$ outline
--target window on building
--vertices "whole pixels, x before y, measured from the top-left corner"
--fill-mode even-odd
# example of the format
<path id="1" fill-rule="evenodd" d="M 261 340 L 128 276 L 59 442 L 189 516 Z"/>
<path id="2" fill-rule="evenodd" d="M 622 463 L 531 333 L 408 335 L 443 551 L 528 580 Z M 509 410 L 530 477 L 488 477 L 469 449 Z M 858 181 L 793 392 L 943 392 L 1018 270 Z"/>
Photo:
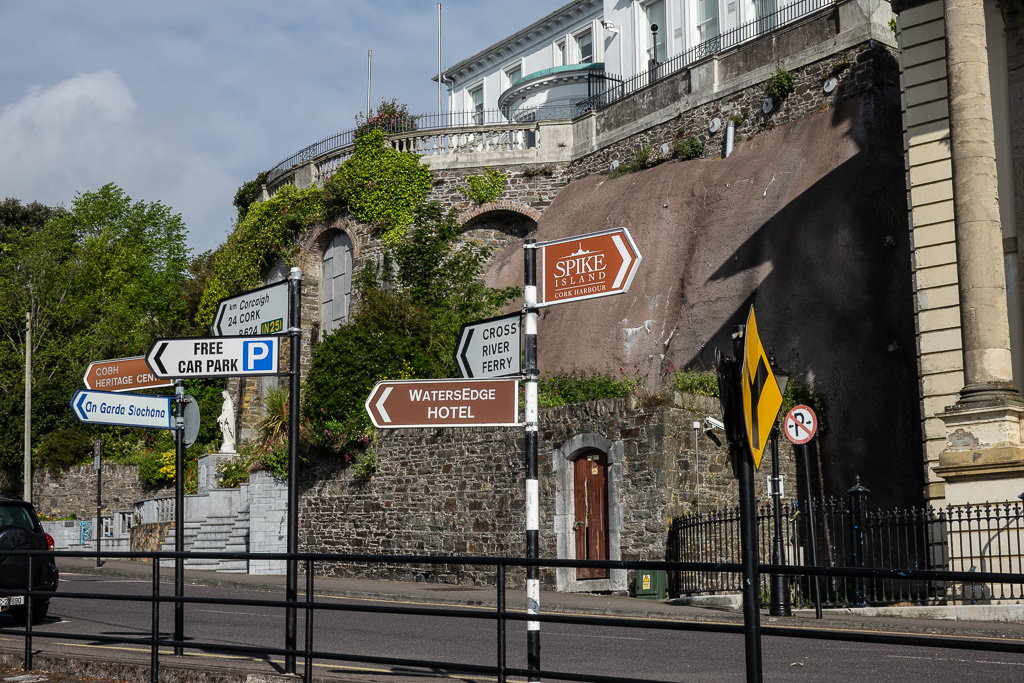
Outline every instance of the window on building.
<path id="1" fill-rule="evenodd" d="M 352 254 L 352 242 L 345 232 L 339 232 L 334 235 L 324 253 L 321 272 L 321 327 L 324 335 L 336 329 L 342 324 L 348 321 L 351 294 Z"/>
<path id="2" fill-rule="evenodd" d="M 554 66 L 562 66 L 567 64 L 566 43 L 564 39 L 555 43 Z"/>
<path id="3" fill-rule="evenodd" d="M 594 57 L 592 33 L 589 29 L 574 36 L 576 42 L 579 58 L 577 63 L 586 64 L 593 63 Z"/>
<path id="4" fill-rule="evenodd" d="M 483 84 L 469 92 L 471 103 L 471 107 L 474 125 L 483 125 L 484 111 Z"/>
<path id="5" fill-rule="evenodd" d="M 647 58 L 663 62 L 667 60 L 667 46 L 668 30 L 665 0 L 657 0 L 644 5 Z M 656 34 L 650 28 L 655 25 L 659 28 Z"/>
<path id="6" fill-rule="evenodd" d="M 522 69 L 520 65 L 518 65 L 506 70 L 507 83 L 507 87 L 510 87 L 517 81 L 522 77 Z"/>
<path id="7" fill-rule="evenodd" d="M 719 36 L 718 8 L 718 0 L 697 0 L 697 17 L 698 41 L 702 42 Z"/>

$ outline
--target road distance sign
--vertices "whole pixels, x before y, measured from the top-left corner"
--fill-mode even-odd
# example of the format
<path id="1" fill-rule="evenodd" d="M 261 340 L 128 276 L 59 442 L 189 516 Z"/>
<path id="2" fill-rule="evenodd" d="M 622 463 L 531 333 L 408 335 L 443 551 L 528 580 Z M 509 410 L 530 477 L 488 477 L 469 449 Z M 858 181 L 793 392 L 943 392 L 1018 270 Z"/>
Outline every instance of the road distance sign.
<path id="1" fill-rule="evenodd" d="M 279 371 L 280 338 L 276 336 L 230 337 L 210 337 L 159 339 L 154 343 L 146 357 L 147 364 L 156 377 L 181 379 L 189 378 L 278 375 Z"/>
<path id="2" fill-rule="evenodd" d="M 71 407 L 77 419 L 85 424 L 112 425 L 166 429 L 176 429 L 173 404 L 174 398 L 169 396 L 155 396 L 108 392 L 78 389 L 71 400 Z"/>
<path id="3" fill-rule="evenodd" d="M 398 380 L 378 382 L 365 402 L 365 406 L 373 424 L 379 428 L 518 426 L 518 380 L 504 379 L 444 379 L 440 380 Z"/>
<path id="4" fill-rule="evenodd" d="M 85 372 L 83 381 L 87 389 L 93 390 L 118 392 L 131 391 L 161 387 L 172 386 L 173 382 L 163 379 L 159 379 L 154 376 L 147 365 L 144 356 L 133 357 L 91 362 Z"/>
<path id="5" fill-rule="evenodd" d="M 288 281 L 283 281 L 235 296 L 222 299 L 218 303 L 211 328 L 211 335 L 216 336 L 232 336 L 281 334 L 285 333 L 289 310 Z"/>
<path id="6" fill-rule="evenodd" d="M 538 305 L 543 306 L 570 302 L 619 294 L 627 291 L 642 259 L 627 229 L 620 228 L 537 244 L 540 277 L 539 281 Z"/>
<path id="7" fill-rule="evenodd" d="M 799 445 L 807 443 L 812 439 L 816 432 L 817 424 L 817 419 L 813 410 L 805 405 L 797 405 L 788 412 L 785 418 L 785 432 L 788 439 L 793 443 Z"/>
<path id="8" fill-rule="evenodd" d="M 513 376 L 521 374 L 521 313 L 513 314 L 464 324 L 460 332 L 456 346 L 454 359 L 460 376 L 464 378 L 480 378 Z"/>

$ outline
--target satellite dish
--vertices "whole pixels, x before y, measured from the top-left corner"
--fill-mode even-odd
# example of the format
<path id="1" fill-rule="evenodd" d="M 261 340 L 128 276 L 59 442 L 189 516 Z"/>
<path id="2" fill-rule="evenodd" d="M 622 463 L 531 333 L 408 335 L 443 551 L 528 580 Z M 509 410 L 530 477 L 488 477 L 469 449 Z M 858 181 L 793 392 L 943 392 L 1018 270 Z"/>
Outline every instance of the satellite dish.
<path id="1" fill-rule="evenodd" d="M 766 114 L 772 111 L 774 105 L 772 97 L 767 97 L 764 101 L 762 107 L 762 111 Z"/>
<path id="2" fill-rule="evenodd" d="M 830 94 L 836 89 L 837 83 L 837 79 L 833 76 L 825 80 L 823 85 L 823 89 L 826 94 Z"/>
<path id="3" fill-rule="evenodd" d="M 194 397 L 186 394 L 184 398 L 188 401 L 184 404 L 184 443 L 186 447 L 194 443 L 197 437 L 200 427 L 200 413 L 198 405 Z"/>
<path id="4" fill-rule="evenodd" d="M 720 118 L 716 117 L 711 120 L 709 127 L 709 131 L 712 133 L 717 133 L 721 126 L 721 122 Z"/>
<path id="5" fill-rule="evenodd" d="M 618 160 L 613 160 L 610 165 L 610 171 L 615 171 L 615 170 L 620 164 Z"/>

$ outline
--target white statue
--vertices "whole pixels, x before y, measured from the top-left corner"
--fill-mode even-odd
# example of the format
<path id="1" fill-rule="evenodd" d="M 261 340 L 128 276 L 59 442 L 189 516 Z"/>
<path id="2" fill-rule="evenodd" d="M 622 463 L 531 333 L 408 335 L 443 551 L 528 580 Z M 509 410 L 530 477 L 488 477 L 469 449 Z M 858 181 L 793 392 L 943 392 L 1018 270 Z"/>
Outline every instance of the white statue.
<path id="1" fill-rule="evenodd" d="M 233 402 L 227 390 L 221 392 L 224 399 L 222 406 L 222 410 L 217 420 L 223 436 L 223 442 L 220 451 L 222 453 L 235 453 L 236 446 L 234 409 Z"/>

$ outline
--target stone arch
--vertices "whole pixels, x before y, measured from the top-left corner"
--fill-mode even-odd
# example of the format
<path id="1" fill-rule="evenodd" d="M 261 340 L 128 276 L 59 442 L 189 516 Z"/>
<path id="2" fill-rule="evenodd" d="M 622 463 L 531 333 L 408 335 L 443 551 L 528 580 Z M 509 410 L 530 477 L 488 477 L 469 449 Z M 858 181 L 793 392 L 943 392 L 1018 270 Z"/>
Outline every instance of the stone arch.
<path id="1" fill-rule="evenodd" d="M 484 215 L 496 212 L 518 214 L 530 220 L 534 223 L 538 222 L 541 215 L 539 211 L 524 203 L 508 200 L 500 200 L 485 203 L 474 208 L 462 212 L 459 217 L 459 221 L 464 229 L 468 229 Z"/>
<path id="2" fill-rule="evenodd" d="M 599 434 L 593 433 L 584 433 L 572 437 L 561 446 L 553 451 L 552 460 L 556 486 L 554 523 L 555 527 L 557 555 L 558 559 L 577 559 L 573 527 L 575 513 L 574 508 L 574 488 L 573 467 L 575 459 L 590 451 L 598 451 L 607 455 L 608 459 L 607 497 L 608 501 L 608 557 L 612 560 L 621 560 L 621 537 L 623 514 L 621 498 L 623 459 L 623 445 L 621 441 L 614 442 Z M 571 568 L 556 568 L 556 590 L 567 592 L 628 591 L 627 571 L 623 569 L 611 569 L 608 579 L 577 580 L 575 570 Z"/>
<path id="3" fill-rule="evenodd" d="M 305 291 L 316 294 L 303 307 L 303 327 L 310 327 L 310 338 L 314 343 L 339 320 L 346 318 L 352 308 L 351 283 L 356 265 L 356 256 L 360 249 L 360 240 L 357 226 L 343 220 L 337 219 L 330 222 L 316 225 L 307 232 L 300 245 L 300 257 Z M 330 283 L 324 282 L 325 259 L 339 235 L 343 235 L 347 252 L 346 259 L 342 269 L 347 274 L 346 291 L 342 293 L 341 307 L 342 317 L 329 321 L 324 319 L 324 304 L 328 302 L 335 303 Z"/>

